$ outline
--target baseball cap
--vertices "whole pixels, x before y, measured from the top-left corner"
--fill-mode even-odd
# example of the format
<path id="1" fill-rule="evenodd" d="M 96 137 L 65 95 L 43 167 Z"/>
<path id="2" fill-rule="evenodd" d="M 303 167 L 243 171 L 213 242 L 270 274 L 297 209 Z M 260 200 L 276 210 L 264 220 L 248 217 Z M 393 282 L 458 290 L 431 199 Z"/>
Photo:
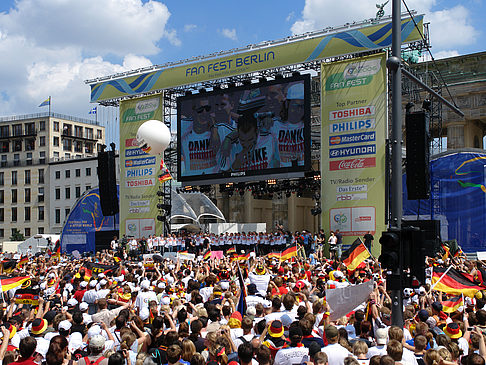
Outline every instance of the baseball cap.
<path id="1" fill-rule="evenodd" d="M 71 329 L 72 325 L 68 320 L 64 320 L 60 322 L 58 326 L 59 330 L 69 331 Z"/>
<path id="2" fill-rule="evenodd" d="M 94 325 L 90 327 L 88 331 L 88 338 L 90 339 L 98 335 L 101 335 L 101 330 L 100 326 L 96 325 Z"/>
<path id="3" fill-rule="evenodd" d="M 257 288 L 256 284 L 252 283 L 250 284 L 249 284 L 247 288 L 248 288 L 248 294 L 252 295 L 257 293 Z"/>
<path id="4" fill-rule="evenodd" d="M 375 332 L 376 343 L 379 345 L 385 345 L 387 341 L 387 330 L 384 328 L 378 328 Z"/>
<path id="5" fill-rule="evenodd" d="M 143 280 L 140 285 L 141 288 L 144 289 L 149 289 L 150 285 L 150 281 L 146 280 Z"/>
<path id="6" fill-rule="evenodd" d="M 89 307 L 88 303 L 84 302 L 83 302 L 79 304 L 79 309 L 80 311 L 84 311 L 88 309 Z"/>
<path id="7" fill-rule="evenodd" d="M 105 344 L 105 338 L 101 335 L 94 335 L 89 341 L 89 347 L 93 349 L 103 349 Z"/>
<path id="8" fill-rule="evenodd" d="M 332 325 L 330 325 L 325 328 L 325 334 L 328 339 L 334 338 L 338 336 L 338 331 L 336 327 Z"/>
<path id="9" fill-rule="evenodd" d="M 427 310 L 423 309 L 421 309 L 417 314 L 417 318 L 421 320 L 419 321 L 426 322 L 429 317 Z"/>
<path id="10" fill-rule="evenodd" d="M 97 280 L 91 280 L 89 284 L 91 288 L 97 287 L 95 286 L 98 284 Z"/>
<path id="11" fill-rule="evenodd" d="M 78 302 L 75 298 L 71 298 L 67 301 L 67 305 L 70 307 L 73 307 L 77 305 L 78 303 Z"/>
<path id="12" fill-rule="evenodd" d="M 80 284 L 81 287 L 83 288 L 87 287 L 88 283 L 86 281 L 82 281 Z"/>

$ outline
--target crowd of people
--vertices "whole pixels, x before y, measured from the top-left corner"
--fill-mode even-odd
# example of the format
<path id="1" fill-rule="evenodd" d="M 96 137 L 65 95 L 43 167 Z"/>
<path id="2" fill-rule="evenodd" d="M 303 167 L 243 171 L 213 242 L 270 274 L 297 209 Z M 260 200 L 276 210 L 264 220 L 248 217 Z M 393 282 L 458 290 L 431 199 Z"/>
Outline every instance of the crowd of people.
<path id="1" fill-rule="evenodd" d="M 228 253 L 221 259 L 207 259 L 203 252 L 193 260 L 154 258 L 150 260 L 141 255 L 133 259 L 127 257 L 120 261 L 117 251 L 109 250 L 78 259 L 63 254 L 59 257 L 46 255 L 30 256 L 9 273 L 10 281 L 2 281 L 3 304 L 0 310 L 2 335 L 0 353 L 1 364 L 92 365 L 298 365 L 394 365 L 485 365 L 486 302 L 480 289 L 451 311 L 444 312 L 449 295 L 431 288 L 430 276 L 421 287 L 406 290 L 403 310 L 404 326 L 391 325 L 391 302 L 385 274 L 376 259 L 368 258 L 352 273 L 340 260 L 317 257 L 312 260 L 296 257 L 286 261 L 254 254 L 248 261 L 232 260 Z M 373 281 L 372 293 L 353 310 L 339 318 L 333 318 L 334 308 L 330 307 L 325 295 L 333 288 L 343 288 Z M 449 257 L 444 261 L 428 259 L 430 267 L 453 267 L 474 277 L 482 270 L 482 262 L 469 261 L 464 257 Z M 18 279 L 22 286 L 11 286 Z"/>

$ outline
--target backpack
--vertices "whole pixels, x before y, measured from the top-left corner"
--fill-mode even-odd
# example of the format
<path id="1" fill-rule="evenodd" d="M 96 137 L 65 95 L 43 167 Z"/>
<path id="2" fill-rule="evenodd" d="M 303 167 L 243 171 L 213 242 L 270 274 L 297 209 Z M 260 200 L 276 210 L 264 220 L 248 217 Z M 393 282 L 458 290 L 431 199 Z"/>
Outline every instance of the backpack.
<path id="1" fill-rule="evenodd" d="M 103 356 L 102 356 L 95 361 L 96 362 L 91 362 L 87 356 L 83 358 L 86 364 L 87 365 L 99 365 L 101 361 L 102 361 L 106 358 Z"/>

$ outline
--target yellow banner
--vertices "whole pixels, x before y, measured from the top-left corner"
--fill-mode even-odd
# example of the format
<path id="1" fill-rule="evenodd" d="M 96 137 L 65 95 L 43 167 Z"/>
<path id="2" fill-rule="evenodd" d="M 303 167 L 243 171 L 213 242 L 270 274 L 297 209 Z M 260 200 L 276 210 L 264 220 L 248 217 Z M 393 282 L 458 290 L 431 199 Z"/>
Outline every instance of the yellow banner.
<path id="1" fill-rule="evenodd" d="M 154 96 L 125 100 L 120 103 L 120 204 L 120 234 L 140 238 L 162 233 L 162 223 L 156 220 L 158 213 L 157 205 L 158 201 L 157 193 L 159 184 L 158 173 L 160 168 L 161 156 L 150 155 L 142 151 L 138 146 L 136 139 L 138 128 L 146 121 L 152 119 L 163 120 L 163 111 L 162 94 Z"/>
<path id="2" fill-rule="evenodd" d="M 180 66 L 162 69 L 138 75 L 104 81 L 91 84 L 91 101 L 93 102 L 129 96 L 185 85 L 237 75 L 288 65 L 309 62 L 336 56 L 391 47 L 391 22 L 387 22 L 360 28 L 353 28 L 313 38 L 304 35 L 301 39 L 292 39 L 253 51 L 241 52 L 226 56 Z M 402 19 L 402 43 L 408 43 L 422 39 L 411 18 Z M 423 15 L 414 17 L 420 29 L 423 28 Z"/>
<path id="3" fill-rule="evenodd" d="M 322 64 L 321 69 L 321 153 L 322 225 L 326 232 L 339 230 L 344 237 L 343 244 L 350 244 L 358 237 L 362 237 L 368 233 L 374 234 L 385 229 L 384 219 L 385 215 L 385 168 L 386 110 L 386 61 L 385 52 L 376 55 L 338 62 Z"/>

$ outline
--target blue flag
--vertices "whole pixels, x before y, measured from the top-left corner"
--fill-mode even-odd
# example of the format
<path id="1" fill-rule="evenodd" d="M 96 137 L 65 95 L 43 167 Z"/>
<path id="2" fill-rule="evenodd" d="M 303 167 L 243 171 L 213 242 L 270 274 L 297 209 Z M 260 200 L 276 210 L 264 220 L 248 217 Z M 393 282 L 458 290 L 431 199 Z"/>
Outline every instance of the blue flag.
<path id="1" fill-rule="evenodd" d="M 88 114 L 97 114 L 97 107 L 93 107 L 89 112 Z"/>
<path id="2" fill-rule="evenodd" d="M 40 104 L 39 107 L 45 106 L 49 106 L 50 104 L 50 96 Z"/>

